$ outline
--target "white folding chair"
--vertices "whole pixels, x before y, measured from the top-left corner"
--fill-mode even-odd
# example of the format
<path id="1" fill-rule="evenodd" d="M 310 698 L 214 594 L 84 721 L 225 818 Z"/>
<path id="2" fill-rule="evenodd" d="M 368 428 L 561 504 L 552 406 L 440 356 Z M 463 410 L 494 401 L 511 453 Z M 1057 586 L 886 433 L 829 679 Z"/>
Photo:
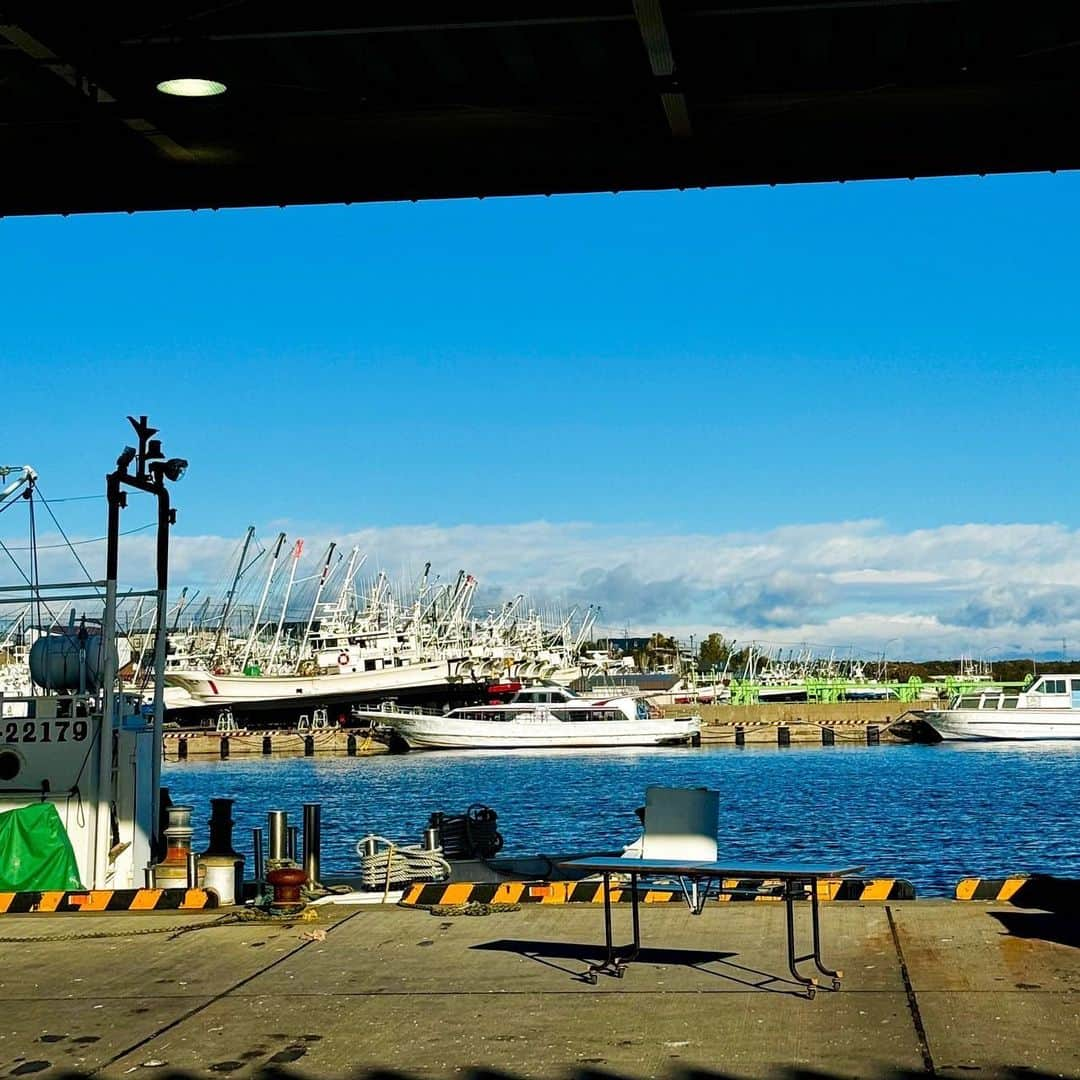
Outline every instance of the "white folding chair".
<path id="1" fill-rule="evenodd" d="M 712 863 L 717 861 L 717 832 L 719 805 L 719 792 L 705 788 L 671 788 L 652 786 L 646 789 L 646 802 L 644 814 L 644 831 L 640 844 L 631 846 L 625 853 L 627 858 Z M 697 879 L 691 880 L 688 886 L 686 879 L 679 877 L 679 883 L 692 914 L 701 914 L 709 891 L 709 882 L 704 882 L 702 888 Z"/>

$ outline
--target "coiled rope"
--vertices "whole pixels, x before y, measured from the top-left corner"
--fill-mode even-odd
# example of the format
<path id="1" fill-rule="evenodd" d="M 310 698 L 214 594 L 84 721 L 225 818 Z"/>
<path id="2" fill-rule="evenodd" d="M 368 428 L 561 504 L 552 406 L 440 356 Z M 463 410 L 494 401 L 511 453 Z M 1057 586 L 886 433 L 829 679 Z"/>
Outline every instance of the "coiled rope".
<path id="1" fill-rule="evenodd" d="M 417 881 L 442 881 L 449 878 L 452 868 L 439 849 L 426 849 L 419 845 L 398 845 L 389 839 L 374 834 L 370 834 L 357 842 L 356 850 L 360 859 L 362 887 L 366 889 L 384 888 L 384 901 L 392 885 L 405 885 Z M 371 841 L 383 846 L 369 854 L 364 851 Z"/>

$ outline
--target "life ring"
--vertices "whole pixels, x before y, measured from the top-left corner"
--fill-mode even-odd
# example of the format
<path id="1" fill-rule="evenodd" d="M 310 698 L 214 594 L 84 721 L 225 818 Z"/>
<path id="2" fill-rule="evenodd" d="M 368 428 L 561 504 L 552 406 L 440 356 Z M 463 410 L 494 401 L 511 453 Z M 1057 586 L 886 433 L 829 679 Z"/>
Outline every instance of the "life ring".
<path id="1" fill-rule="evenodd" d="M 348 664 L 350 659 L 347 652 L 340 653 L 338 658 L 338 662 L 340 666 L 344 666 Z"/>

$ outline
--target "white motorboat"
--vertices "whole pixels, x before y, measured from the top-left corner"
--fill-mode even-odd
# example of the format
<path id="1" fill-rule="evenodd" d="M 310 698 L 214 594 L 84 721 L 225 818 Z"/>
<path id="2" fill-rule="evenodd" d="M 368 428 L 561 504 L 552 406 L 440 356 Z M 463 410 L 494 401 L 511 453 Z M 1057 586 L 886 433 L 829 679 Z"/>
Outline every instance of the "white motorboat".
<path id="1" fill-rule="evenodd" d="M 696 715 L 676 718 L 661 717 L 645 700 L 628 696 L 609 698 L 580 697 L 562 686 L 549 685 L 521 689 L 506 703 L 459 708 L 443 713 L 404 708 L 353 709 L 354 715 L 390 729 L 391 735 L 410 749 L 489 749 L 626 747 L 695 744 L 700 740 L 701 717 Z"/>
<path id="2" fill-rule="evenodd" d="M 1033 685 L 1020 693 L 996 688 L 983 688 L 957 696 L 946 709 L 923 712 L 923 719 L 945 740 L 955 741 L 1080 739 L 1080 677 L 1061 674 L 1046 674 L 1038 678 Z"/>

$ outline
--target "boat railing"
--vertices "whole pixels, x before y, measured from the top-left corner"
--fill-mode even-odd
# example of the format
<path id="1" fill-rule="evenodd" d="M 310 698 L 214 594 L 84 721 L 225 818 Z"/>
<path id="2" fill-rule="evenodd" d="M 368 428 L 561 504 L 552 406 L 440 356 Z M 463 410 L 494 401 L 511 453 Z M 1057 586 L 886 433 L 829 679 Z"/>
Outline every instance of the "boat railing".
<path id="1" fill-rule="evenodd" d="M 420 706 L 400 705 L 391 700 L 381 702 L 370 711 L 385 713 L 441 717 L 445 716 L 445 711 L 438 709 Z"/>

